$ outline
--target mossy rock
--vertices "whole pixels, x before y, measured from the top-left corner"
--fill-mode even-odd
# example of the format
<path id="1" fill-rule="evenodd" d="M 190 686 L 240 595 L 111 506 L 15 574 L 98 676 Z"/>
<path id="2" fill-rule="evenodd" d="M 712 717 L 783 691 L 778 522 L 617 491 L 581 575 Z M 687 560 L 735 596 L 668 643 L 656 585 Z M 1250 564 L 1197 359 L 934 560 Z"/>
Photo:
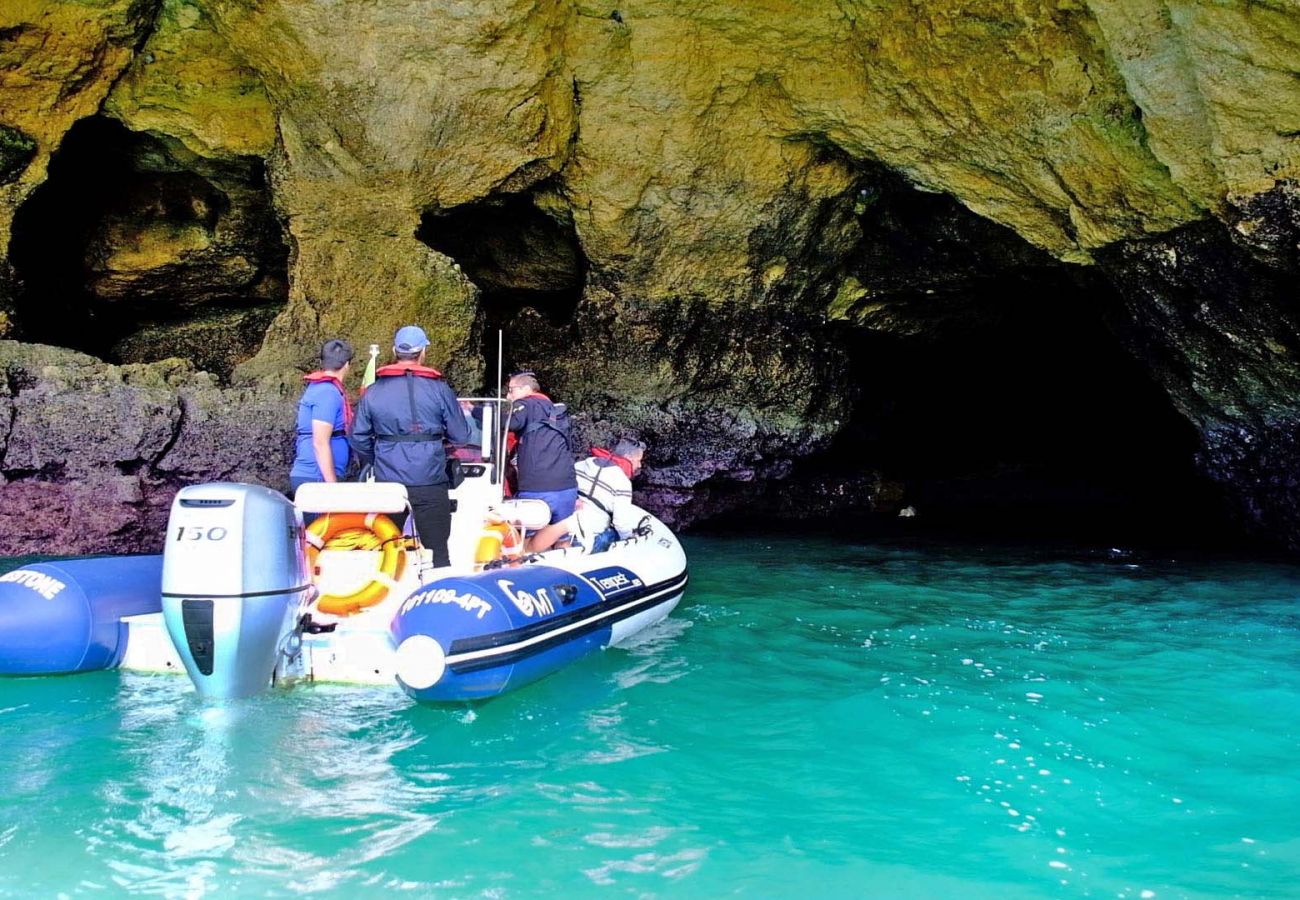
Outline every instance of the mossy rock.
<path id="1" fill-rule="evenodd" d="M 35 140 L 20 130 L 8 126 L 0 125 L 0 185 L 14 181 L 26 168 L 36 154 L 37 145 Z"/>
<path id="2" fill-rule="evenodd" d="M 236 365 L 252 356 L 258 349 L 269 325 L 281 308 L 276 304 L 224 310 L 199 318 L 178 322 L 148 324 L 114 346 L 114 355 L 123 363 L 142 363 L 177 357 L 192 361 L 197 368 L 227 378 Z"/>

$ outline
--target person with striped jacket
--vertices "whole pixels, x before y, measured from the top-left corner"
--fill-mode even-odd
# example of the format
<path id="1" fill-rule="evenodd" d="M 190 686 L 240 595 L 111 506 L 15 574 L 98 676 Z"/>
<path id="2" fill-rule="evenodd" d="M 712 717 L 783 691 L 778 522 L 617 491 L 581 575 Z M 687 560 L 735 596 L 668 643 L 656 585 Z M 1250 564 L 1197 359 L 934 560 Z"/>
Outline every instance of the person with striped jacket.
<path id="1" fill-rule="evenodd" d="M 645 452 L 645 445 L 632 439 L 621 439 L 609 450 L 592 447 L 592 455 L 576 463 L 574 467 L 578 486 L 578 500 L 574 513 L 557 523 L 545 527 L 530 538 L 528 548 L 532 552 L 548 549 L 567 534 L 576 542 L 595 552 L 603 550 L 613 541 L 631 536 L 639 524 L 642 514 L 632 506 L 632 478 L 640 471 Z"/>

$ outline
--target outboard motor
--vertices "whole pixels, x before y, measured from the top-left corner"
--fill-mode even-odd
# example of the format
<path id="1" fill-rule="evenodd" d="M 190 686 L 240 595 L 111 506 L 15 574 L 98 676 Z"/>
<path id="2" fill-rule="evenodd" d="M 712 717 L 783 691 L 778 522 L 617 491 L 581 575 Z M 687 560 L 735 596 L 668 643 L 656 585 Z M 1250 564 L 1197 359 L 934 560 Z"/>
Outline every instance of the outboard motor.
<path id="1" fill-rule="evenodd" d="M 293 631 L 302 607 L 310 600 L 311 582 L 305 561 L 301 515 L 283 495 L 264 487 L 237 483 L 216 483 L 182 488 L 173 501 L 165 544 L 162 577 L 162 607 L 168 633 L 201 697 L 232 698 L 255 694 L 270 685 L 282 640 Z"/>

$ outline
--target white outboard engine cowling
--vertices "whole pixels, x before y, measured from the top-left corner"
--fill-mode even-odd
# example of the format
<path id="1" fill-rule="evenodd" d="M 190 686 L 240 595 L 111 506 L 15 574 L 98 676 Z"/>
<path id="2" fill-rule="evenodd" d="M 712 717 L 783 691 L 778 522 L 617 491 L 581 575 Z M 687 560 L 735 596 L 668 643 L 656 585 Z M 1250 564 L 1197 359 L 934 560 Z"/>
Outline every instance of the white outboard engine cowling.
<path id="1" fill-rule="evenodd" d="M 301 515 L 283 495 L 262 486 L 233 483 L 215 483 L 182 488 L 172 503 L 164 553 L 162 577 L 162 607 L 168 633 L 201 697 L 229 698 L 247 696 L 265 689 L 271 682 L 282 641 L 293 631 L 301 610 L 310 599 L 311 581 L 305 560 Z"/>

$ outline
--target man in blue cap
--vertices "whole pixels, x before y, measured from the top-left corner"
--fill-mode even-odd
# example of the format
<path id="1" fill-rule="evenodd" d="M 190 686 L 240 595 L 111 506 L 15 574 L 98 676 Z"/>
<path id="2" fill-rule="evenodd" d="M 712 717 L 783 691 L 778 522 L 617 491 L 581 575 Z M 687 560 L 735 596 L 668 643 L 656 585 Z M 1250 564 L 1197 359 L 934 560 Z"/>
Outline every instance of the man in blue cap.
<path id="1" fill-rule="evenodd" d="M 402 483 L 407 487 L 416 529 L 422 544 L 432 551 L 435 566 L 449 566 L 447 541 L 450 534 L 451 511 L 444 441 L 463 445 L 470 437 L 457 398 L 438 371 L 425 365 L 428 338 L 420 327 L 411 325 L 398 329 L 394 341 L 395 362 L 377 369 L 375 382 L 366 390 L 357 408 L 352 434 L 352 445 L 363 462 L 373 464 L 377 480 Z"/>

